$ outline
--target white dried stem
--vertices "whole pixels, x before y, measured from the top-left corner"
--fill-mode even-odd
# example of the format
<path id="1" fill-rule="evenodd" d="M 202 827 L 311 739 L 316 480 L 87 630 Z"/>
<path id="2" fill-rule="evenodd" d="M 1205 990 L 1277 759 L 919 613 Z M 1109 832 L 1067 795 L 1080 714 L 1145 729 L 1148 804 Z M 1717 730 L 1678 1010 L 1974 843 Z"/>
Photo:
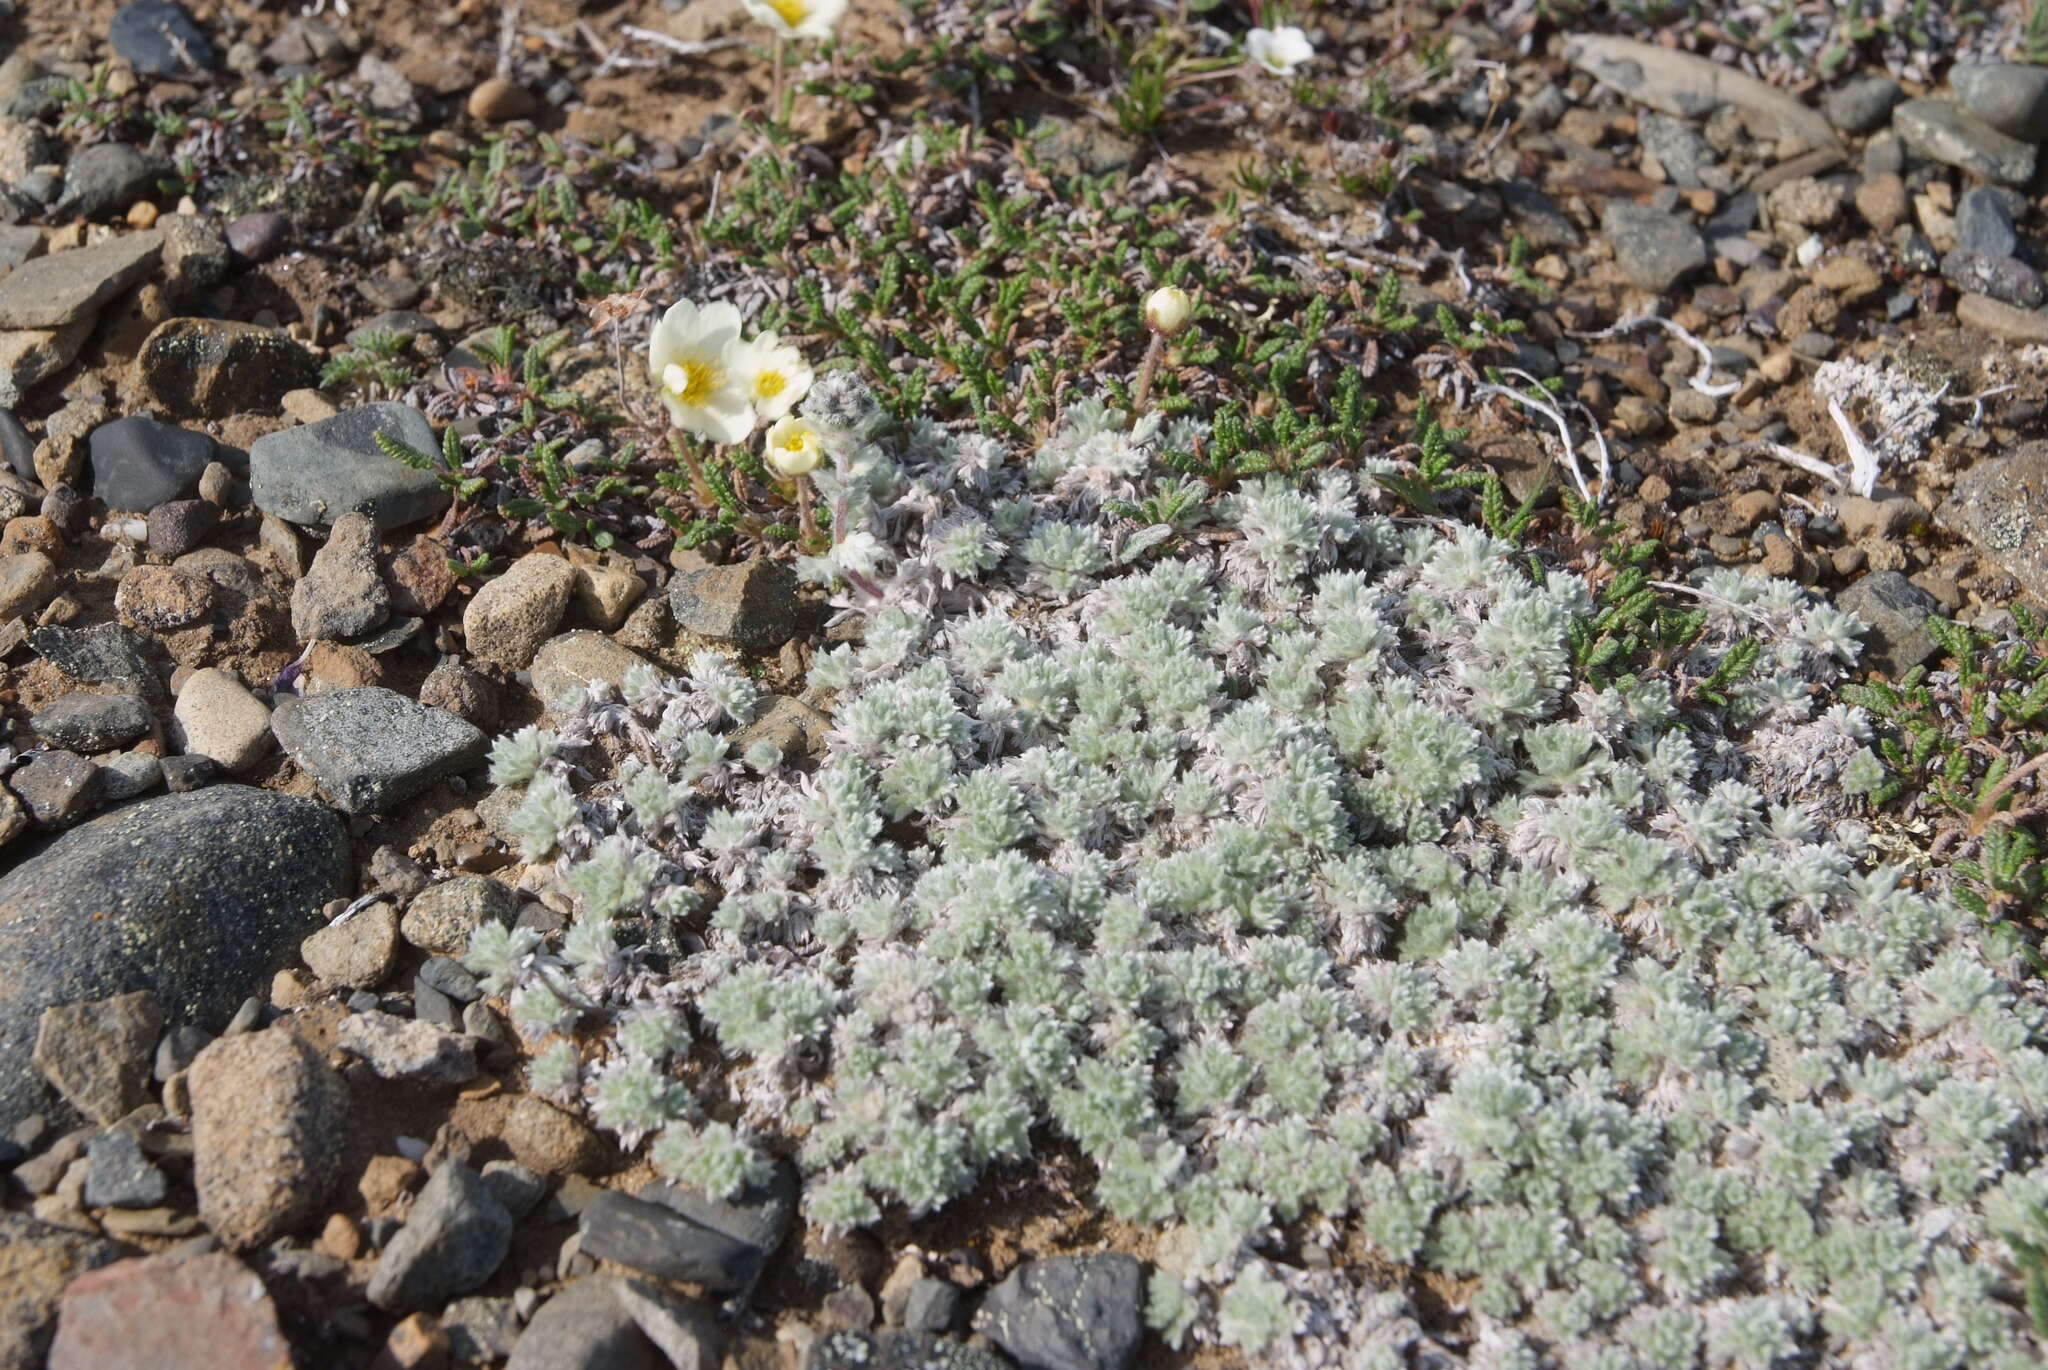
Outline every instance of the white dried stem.
<path id="1" fill-rule="evenodd" d="M 1655 315 L 1641 315 L 1626 318 L 1606 329 L 1595 332 L 1571 332 L 1566 335 L 1576 340 L 1599 341 L 1614 337 L 1645 324 L 1655 324 L 1689 347 L 1698 358 L 1699 366 L 1688 382 L 1694 390 L 1711 397 L 1723 397 L 1734 394 L 1740 387 L 1740 382 L 1711 383 L 1714 360 L 1711 348 L 1683 327 L 1668 319 Z"/>

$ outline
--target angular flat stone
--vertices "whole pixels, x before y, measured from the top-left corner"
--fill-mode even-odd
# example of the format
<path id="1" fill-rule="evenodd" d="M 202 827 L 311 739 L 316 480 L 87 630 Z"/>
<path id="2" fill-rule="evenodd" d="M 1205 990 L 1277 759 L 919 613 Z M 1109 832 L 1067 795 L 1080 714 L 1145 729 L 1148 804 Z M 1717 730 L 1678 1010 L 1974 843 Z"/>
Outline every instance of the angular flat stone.
<path id="1" fill-rule="evenodd" d="M 490 745 L 484 733 L 455 715 L 419 704 L 391 690 L 372 686 L 280 701 L 272 714 L 272 730 L 279 741 L 342 811 L 352 814 L 378 812 L 415 794 L 439 778 L 481 764 Z"/>
<path id="2" fill-rule="evenodd" d="M 609 1190 L 599 1195 L 580 1215 L 583 1253 L 659 1278 L 694 1284 L 716 1294 L 734 1293 L 751 1287 L 764 1257 L 756 1247 L 695 1221 L 665 1206 Z"/>
<path id="3" fill-rule="evenodd" d="M 111 1124 L 145 1102 L 162 1016 L 156 998 L 145 990 L 94 1001 L 54 1005 L 44 1010 L 38 1023 L 34 1062 L 46 1080 L 78 1112 L 103 1125 Z"/>
<path id="4" fill-rule="evenodd" d="M 162 1255 L 121 1261 L 79 1277 L 65 1292 L 49 1362 L 50 1370 L 270 1370 L 293 1363 L 291 1349 L 261 1278 L 231 1255 L 218 1252 L 196 1256 Z"/>
<path id="5" fill-rule="evenodd" d="M 532 657 L 530 669 L 533 692 L 547 706 L 572 689 L 580 689 L 593 680 L 603 681 L 616 691 L 627 672 L 636 665 L 653 665 L 647 659 L 603 633 L 587 630 L 576 630 L 548 639 Z"/>
<path id="6" fill-rule="evenodd" d="M 385 1247 L 367 1287 L 367 1297 L 374 1306 L 395 1313 L 437 1306 L 454 1296 L 469 1292 L 489 1278 L 508 1253 L 513 1226 L 512 1219 L 477 1173 L 450 1159 L 435 1171 L 415 1200 L 406 1223 Z"/>
<path id="7" fill-rule="evenodd" d="M 774 650 L 795 633 L 797 605 L 795 573 L 784 563 L 756 557 L 740 563 L 678 573 L 670 582 L 668 597 L 676 625 L 702 636 L 756 651 Z"/>
<path id="8" fill-rule="evenodd" d="M 1947 499 L 1935 511 L 1936 522 L 1963 537 L 2018 581 L 2031 601 L 2048 601 L 2048 439 L 2025 442 L 2007 454 L 1981 461 L 1956 480 Z"/>
<path id="9" fill-rule="evenodd" d="M 217 446 L 207 434 L 166 424 L 144 414 L 100 424 L 90 435 L 89 448 L 94 491 L 111 509 L 144 512 L 193 492 L 207 465 L 216 459 Z"/>
<path id="10" fill-rule="evenodd" d="M 56 329 L 25 329 L 0 331 L 0 405 L 11 408 L 22 404 L 32 390 L 75 360 L 98 320 L 96 314 L 86 313 L 70 323 Z"/>
<path id="11" fill-rule="evenodd" d="M 1925 98 L 1906 102 L 1893 111 L 1893 127 L 1910 151 L 1990 180 L 2019 185 L 2032 179 L 2037 153 L 2033 145 L 2008 136 L 1956 104 L 1943 99 Z"/>
<path id="12" fill-rule="evenodd" d="M 86 683 L 139 687 L 147 697 L 160 698 L 165 690 L 158 664 L 163 649 L 152 640 L 120 625 L 102 622 L 80 630 L 53 624 L 33 630 L 28 639 L 31 649 L 67 675 Z"/>
<path id="13" fill-rule="evenodd" d="M 250 449 L 250 476 L 254 501 L 259 509 L 293 523 L 307 526 L 329 524 L 346 512 L 367 512 L 382 530 L 404 526 L 441 512 L 449 498 L 432 472 L 417 469 L 384 454 L 374 439 L 379 431 L 430 457 L 439 447 L 425 415 L 407 405 L 387 402 L 361 406 L 313 424 L 280 430 L 257 439 Z"/>
<path id="14" fill-rule="evenodd" d="M 158 230 L 122 234 L 95 246 L 75 248 L 25 262 L 0 279 L 0 329 L 57 330 L 96 316 L 100 307 L 156 269 L 164 241 Z"/>
<path id="15" fill-rule="evenodd" d="M 449 1085 L 466 1083 L 477 1075 L 474 1047 L 470 1039 L 425 1023 L 374 1010 L 350 1015 L 341 1023 L 337 1038 L 344 1049 L 362 1058 L 379 1078 L 423 1085 Z"/>
<path id="16" fill-rule="evenodd" d="M 37 712 L 30 721 L 37 734 L 52 745 L 88 755 L 121 748 L 149 733 L 152 718 L 147 703 L 138 695 L 119 693 L 100 694 L 81 691 L 62 696 Z"/>
<path id="17" fill-rule="evenodd" d="M 1021 1364 L 1051 1370 L 1121 1370 L 1133 1361 L 1142 1337 L 1143 1267 L 1134 1257 L 1122 1253 L 1101 1252 L 1051 1258 L 1026 1262 L 987 1295 L 975 1319 L 975 1327 Z"/>
<path id="18" fill-rule="evenodd" d="M 335 815 L 321 803 L 236 785 L 148 798 L 74 829 L 0 878 L 0 963 L 11 969 L 0 981 L 0 1129 L 36 1111 L 62 1110 L 30 1058 L 44 1009 L 150 989 L 170 1021 L 223 1024 L 255 986 L 287 960 L 300 938 L 320 924 L 320 906 L 343 892 L 352 873 L 349 845 Z"/>
<path id="19" fill-rule="evenodd" d="M 605 1276 L 587 1276 L 568 1285 L 539 1309 L 513 1348 L 506 1370 L 663 1370 L 669 1363 L 642 1331 L 617 1294 L 617 1282 Z"/>

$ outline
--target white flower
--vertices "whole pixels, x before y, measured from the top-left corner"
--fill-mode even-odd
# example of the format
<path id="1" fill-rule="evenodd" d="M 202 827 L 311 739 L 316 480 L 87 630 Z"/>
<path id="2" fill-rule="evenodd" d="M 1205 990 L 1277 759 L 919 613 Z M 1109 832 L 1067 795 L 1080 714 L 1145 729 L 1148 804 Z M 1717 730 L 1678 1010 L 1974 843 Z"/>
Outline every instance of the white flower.
<path id="1" fill-rule="evenodd" d="M 1147 325 L 1158 333 L 1170 337 L 1178 333 L 1185 327 L 1192 309 L 1192 301 L 1186 292 L 1176 287 L 1164 286 L 1153 290 L 1145 299 L 1144 314 Z"/>
<path id="2" fill-rule="evenodd" d="M 792 415 L 779 419 L 768 429 L 764 455 L 769 464 L 782 475 L 794 477 L 806 474 L 819 466 L 824 454 L 822 436 L 817 428 L 803 418 Z"/>
<path id="3" fill-rule="evenodd" d="M 772 421 L 782 418 L 808 392 L 814 375 L 796 348 L 783 343 L 777 333 L 768 330 L 736 345 L 732 359 L 732 367 L 740 387 L 761 419 Z"/>
<path id="4" fill-rule="evenodd" d="M 785 38 L 826 38 L 831 36 L 846 8 L 846 0 L 742 0 L 744 7 L 751 16 Z"/>
<path id="5" fill-rule="evenodd" d="M 735 378 L 733 359 L 742 322 L 736 306 L 723 301 L 702 307 L 685 300 L 673 304 L 653 329 L 649 345 L 650 369 L 675 424 L 711 441 L 730 444 L 743 442 L 755 427 L 755 412 Z"/>
<path id="6" fill-rule="evenodd" d="M 1275 30 L 1254 27 L 1246 37 L 1246 51 L 1251 61 L 1273 75 L 1286 77 L 1314 58 L 1313 44 L 1301 28 L 1285 26 Z"/>

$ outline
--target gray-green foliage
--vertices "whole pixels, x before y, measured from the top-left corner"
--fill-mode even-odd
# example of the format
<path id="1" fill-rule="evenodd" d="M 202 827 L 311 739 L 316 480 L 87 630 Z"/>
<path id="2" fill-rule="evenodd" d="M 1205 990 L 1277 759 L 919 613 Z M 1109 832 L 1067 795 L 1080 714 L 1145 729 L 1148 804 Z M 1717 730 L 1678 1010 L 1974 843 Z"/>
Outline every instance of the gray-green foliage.
<path id="1" fill-rule="evenodd" d="M 489 932 L 471 960 L 504 988 L 529 1039 L 620 1014 L 621 1029 L 575 1056 L 555 1037 L 535 1069 L 680 1178 L 719 1191 L 743 1185 L 771 1150 L 798 1158 L 814 1220 L 850 1226 L 957 1198 L 991 1165 L 1029 1161 L 1034 1127 L 1050 1127 L 1096 1162 L 1099 1199 L 1121 1218 L 1172 1227 L 1149 1303 L 1163 1335 L 1230 1341 L 1284 1363 L 1295 1338 L 1346 1339 L 1366 1365 L 1420 1329 L 1364 1283 L 1271 1263 L 1286 1234 L 1334 1246 L 1348 1226 L 1380 1257 L 1458 1282 L 1482 1364 L 1687 1365 L 2036 1365 L 2039 1352 L 2015 1303 L 2011 1242 L 2048 1243 L 2048 1184 L 2037 1172 L 2048 1083 L 2040 994 L 1989 951 L 1976 922 L 1877 863 L 1835 782 L 1862 746 L 1862 718 L 1823 696 L 1854 650 L 1841 618 L 1787 584 L 1718 574 L 1699 587 L 1711 627 L 1673 673 L 1697 680 L 1742 635 L 1767 640 L 1762 667 L 1722 709 L 1681 708 L 1665 679 L 1575 691 L 1565 641 L 1588 587 L 1475 530 L 1389 517 L 1345 473 L 1251 486 L 1221 511 L 1232 537 L 1156 559 L 1101 504 L 1144 494 L 1144 429 L 1091 409 L 1061 443 L 1090 464 L 1004 466 L 926 429 L 906 451 L 862 441 L 837 474 L 881 594 L 863 599 L 865 642 L 820 653 L 812 679 L 838 689 L 829 753 L 813 773 L 733 763 L 722 737 L 761 706 L 715 661 L 669 683 L 644 672 L 561 705 L 556 737 L 527 733 L 500 744 L 500 775 L 527 781 L 517 840 L 582 917 L 558 949 Z M 972 517 L 989 556 L 931 558 Z M 599 738 L 631 759 L 597 781 Z M 663 970 L 616 935 L 661 947 Z"/>

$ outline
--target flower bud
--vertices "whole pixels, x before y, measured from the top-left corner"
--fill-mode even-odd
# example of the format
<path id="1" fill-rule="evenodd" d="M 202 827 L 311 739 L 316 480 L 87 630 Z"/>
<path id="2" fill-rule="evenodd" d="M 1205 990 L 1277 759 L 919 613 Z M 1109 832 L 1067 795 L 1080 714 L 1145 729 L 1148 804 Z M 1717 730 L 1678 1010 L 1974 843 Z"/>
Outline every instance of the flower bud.
<path id="1" fill-rule="evenodd" d="M 1152 291 L 1146 298 L 1144 306 L 1145 321 L 1152 330 L 1166 337 L 1172 337 L 1184 329 L 1192 313 L 1192 301 L 1186 292 L 1174 286 L 1162 286 Z"/>
<path id="2" fill-rule="evenodd" d="M 823 438 L 817 429 L 807 421 L 794 415 L 787 415 L 771 426 L 767 433 L 764 455 L 769 465 L 784 476 L 795 477 L 807 474 L 819 465 L 823 456 Z"/>

